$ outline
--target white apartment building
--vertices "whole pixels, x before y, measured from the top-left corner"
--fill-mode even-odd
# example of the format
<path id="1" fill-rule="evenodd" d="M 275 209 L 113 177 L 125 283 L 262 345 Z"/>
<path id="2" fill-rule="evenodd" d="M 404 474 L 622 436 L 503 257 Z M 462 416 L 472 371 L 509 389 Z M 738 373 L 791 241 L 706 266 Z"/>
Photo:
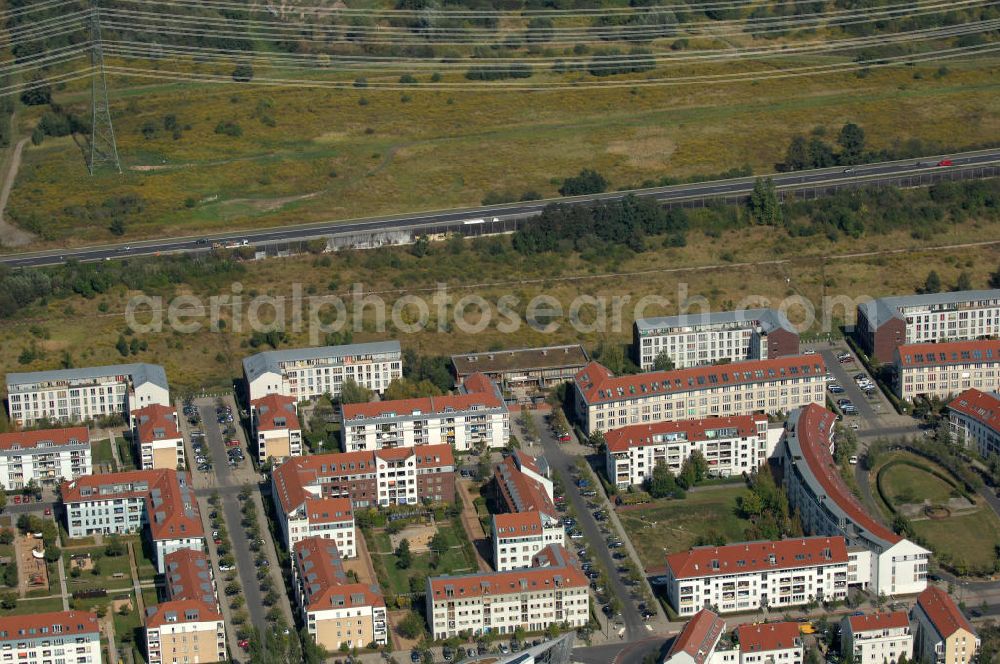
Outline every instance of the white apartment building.
<path id="1" fill-rule="evenodd" d="M 425 445 L 448 444 L 458 451 L 466 451 L 483 446 L 490 448 L 502 448 L 510 440 L 510 425 L 508 409 L 497 386 L 483 374 L 477 373 L 466 378 L 458 394 L 452 395 L 342 405 L 342 439 L 345 452 Z"/>
<path id="2" fill-rule="evenodd" d="M 544 552 L 546 566 L 457 576 L 428 577 L 426 591 L 426 610 L 432 638 L 441 639 L 453 637 L 466 630 L 474 634 L 512 634 L 519 628 L 532 632 L 546 629 L 549 625 L 566 623 L 572 627 L 581 627 L 589 621 L 588 579 L 570 561 L 564 548 L 555 545 Z"/>
<path id="3" fill-rule="evenodd" d="M 494 568 L 498 571 L 505 571 L 514 569 L 531 567 L 535 556 L 544 549 L 555 544 L 565 546 L 565 529 L 559 520 L 543 512 L 531 511 L 519 513 L 506 513 L 493 515 L 492 537 L 494 557 Z"/>
<path id="4" fill-rule="evenodd" d="M 841 622 L 841 652 L 853 654 L 853 661 L 857 664 L 896 664 L 902 656 L 911 661 L 913 657 L 913 637 L 908 616 L 904 611 L 897 611 L 862 615 L 845 616 Z"/>
<path id="5" fill-rule="evenodd" d="M 144 530 L 148 535 L 155 551 L 157 571 L 163 573 L 166 555 L 183 548 L 201 550 L 205 547 L 204 529 L 189 474 L 167 469 L 157 469 L 84 476 L 61 485 L 61 498 L 66 510 L 68 534 L 72 539 L 97 534 L 127 533 Z"/>
<path id="6" fill-rule="evenodd" d="M 620 488 L 643 485 L 651 476 L 656 465 L 663 464 L 676 476 L 684 463 L 696 450 L 707 460 L 712 475 L 724 477 L 754 472 L 772 455 L 780 438 L 780 429 L 769 429 L 767 415 L 751 415 L 672 421 L 628 426 L 605 433 L 606 447 L 605 463 L 608 478 Z"/>
<path id="7" fill-rule="evenodd" d="M 351 583 L 344 570 L 338 547 L 330 540 L 311 536 L 296 543 L 292 550 L 292 563 L 294 598 L 308 632 L 318 645 L 330 652 L 336 652 L 343 646 L 360 649 L 388 644 L 387 612 L 384 598 L 377 584 Z"/>
<path id="8" fill-rule="evenodd" d="M 938 586 L 928 586 L 918 597 L 916 605 L 911 609 L 910 617 L 913 628 L 916 632 L 914 654 L 918 661 L 934 664 L 969 664 L 974 661 L 980 647 L 981 642 L 974 628 L 948 594 Z"/>
<path id="9" fill-rule="evenodd" d="M 171 407 L 155 404 L 132 411 L 132 439 L 138 450 L 141 468 L 145 470 L 163 468 L 183 470 L 186 466 L 183 436 L 178 427 L 177 412 Z"/>
<path id="10" fill-rule="evenodd" d="M 145 634 L 149 664 L 161 664 L 227 662 L 225 621 L 217 606 L 198 599 L 178 599 L 149 606 L 146 611 L 145 622 Z"/>
<path id="11" fill-rule="evenodd" d="M 739 664 L 802 664 L 804 657 L 804 648 L 797 622 L 778 622 L 751 625 L 745 624 L 738 627 L 737 632 L 739 659 Z"/>
<path id="12" fill-rule="evenodd" d="M 84 422 L 100 416 L 119 415 L 127 422 L 130 411 L 152 404 L 170 406 L 169 391 L 165 372 L 162 366 L 142 363 L 83 368 L 7 374 L 6 381 L 10 419 L 17 428 L 31 426 L 41 419 L 59 422 Z"/>
<path id="13" fill-rule="evenodd" d="M 243 359 L 243 367 L 250 401 L 275 393 L 292 397 L 298 402 L 328 394 L 335 398 L 339 397 L 343 383 L 349 379 L 372 391 L 383 392 L 393 380 L 402 377 L 402 354 L 398 340 L 368 343 L 267 351 Z"/>
<path id="14" fill-rule="evenodd" d="M 714 662 L 713 655 L 726 631 L 726 625 L 725 621 L 709 609 L 701 609 L 692 616 L 674 640 L 664 659 L 663 664 L 708 664 Z"/>
<path id="15" fill-rule="evenodd" d="M 667 599 L 679 616 L 691 616 L 710 604 L 719 613 L 753 611 L 765 606 L 772 609 L 803 605 L 813 601 L 843 600 L 846 596 L 848 587 L 848 551 L 843 537 L 813 537 L 773 541 L 750 542 L 718 547 L 704 546 L 667 556 Z"/>
<path id="16" fill-rule="evenodd" d="M 269 457 L 279 462 L 302 454 L 302 433 L 294 398 L 275 394 L 271 394 L 251 402 L 251 417 L 259 461 L 263 464 Z"/>
<path id="17" fill-rule="evenodd" d="M 949 398 L 971 388 L 987 391 L 1000 390 L 1000 339 L 901 345 L 895 350 L 895 392 L 901 399 L 910 400 L 919 395 L 930 397 Z"/>
<path id="18" fill-rule="evenodd" d="M 324 498 L 306 494 L 299 505 L 279 517 L 285 537 L 285 547 L 290 551 L 295 544 L 307 538 L 318 537 L 332 541 L 337 547 L 343 558 L 352 559 L 357 557 L 357 543 L 358 535 L 350 498 Z M 283 497 L 278 498 L 282 512 L 285 508 Z"/>
<path id="19" fill-rule="evenodd" d="M 843 536 L 852 549 L 859 548 L 868 553 L 857 552 L 854 556 L 857 567 L 851 574 L 851 582 L 885 595 L 917 594 L 927 587 L 927 567 L 929 551 L 897 535 L 870 515 L 846 485 L 833 458 L 836 416 L 821 406 L 812 405 L 792 412 L 788 417 L 784 439 L 778 457 L 783 468 L 783 478 L 791 506 L 798 510 L 805 531 L 813 535 Z"/>
<path id="20" fill-rule="evenodd" d="M 92 453 L 88 429 L 84 427 L 23 431 L 0 434 L 0 486 L 7 491 L 21 490 L 32 481 L 39 486 L 50 486 L 67 479 L 73 479 L 92 473 Z"/>
<path id="21" fill-rule="evenodd" d="M 675 316 L 639 319 L 633 325 L 633 351 L 636 363 L 644 371 L 651 371 L 658 356 L 663 352 L 673 361 L 675 368 L 687 368 L 724 362 L 736 362 L 765 359 L 799 354 L 799 333 L 783 313 L 775 309 L 743 309 L 733 311 L 692 313 Z"/>
<path id="22" fill-rule="evenodd" d="M 963 441 L 965 445 L 977 450 L 981 456 L 988 459 L 992 455 L 1000 454 L 1000 394 L 993 392 L 984 392 L 970 387 L 959 395 L 948 405 L 949 422 L 953 438 Z"/>
<path id="23" fill-rule="evenodd" d="M 883 363 L 892 362 L 894 349 L 899 345 L 951 341 L 970 340 L 1000 335 L 1000 289 L 925 294 L 880 298 L 857 306 L 856 336 L 867 353 Z"/>
<path id="24" fill-rule="evenodd" d="M 811 403 L 825 403 L 825 363 L 819 355 L 796 356 L 616 377 L 599 363 L 593 362 L 575 376 L 575 410 L 587 435 L 597 430 L 606 431 L 631 425 L 715 417 L 785 413 Z"/>
<path id="25" fill-rule="evenodd" d="M 95 613 L 80 611 L 61 611 L 0 618 L 0 663 L 12 662 L 31 664 L 102 664 L 100 624 Z"/>

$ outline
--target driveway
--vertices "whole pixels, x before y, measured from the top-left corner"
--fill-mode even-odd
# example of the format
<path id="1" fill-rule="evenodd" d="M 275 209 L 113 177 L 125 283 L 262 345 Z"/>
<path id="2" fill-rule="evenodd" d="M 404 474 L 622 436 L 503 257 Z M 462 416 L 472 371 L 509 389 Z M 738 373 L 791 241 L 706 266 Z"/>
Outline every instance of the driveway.
<path id="1" fill-rule="evenodd" d="M 856 359 L 845 365 L 840 364 L 836 356 L 837 349 L 820 350 L 820 352 L 827 366 L 828 372 L 832 374 L 839 385 L 845 389 L 845 393 L 833 395 L 827 391 L 827 395 L 834 401 L 840 398 L 849 398 L 857 408 L 860 416 L 867 428 L 878 426 L 878 415 L 866 395 L 857 385 L 853 377 L 858 371 L 867 374 L 864 368 Z M 856 417 L 846 416 L 845 423 L 856 421 Z M 885 407 L 879 406 L 880 411 Z"/>

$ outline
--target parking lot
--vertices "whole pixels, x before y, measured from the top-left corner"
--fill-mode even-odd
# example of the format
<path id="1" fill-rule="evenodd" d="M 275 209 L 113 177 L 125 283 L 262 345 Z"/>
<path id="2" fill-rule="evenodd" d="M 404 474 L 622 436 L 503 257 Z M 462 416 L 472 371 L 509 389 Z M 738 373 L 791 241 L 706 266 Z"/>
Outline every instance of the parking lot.
<path id="1" fill-rule="evenodd" d="M 827 380 L 827 394 L 844 417 L 844 424 L 852 429 L 877 428 L 880 415 L 891 408 L 872 378 L 850 350 L 835 348 L 821 351 L 829 375 L 833 380 Z"/>

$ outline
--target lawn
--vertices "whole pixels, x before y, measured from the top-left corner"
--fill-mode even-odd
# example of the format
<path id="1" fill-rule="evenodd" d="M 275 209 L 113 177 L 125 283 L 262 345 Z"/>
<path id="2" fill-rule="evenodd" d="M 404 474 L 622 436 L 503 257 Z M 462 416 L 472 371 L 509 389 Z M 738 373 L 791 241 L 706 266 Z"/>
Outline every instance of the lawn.
<path id="1" fill-rule="evenodd" d="M 92 461 L 95 466 L 102 464 L 110 466 L 114 463 L 114 457 L 112 452 L 110 439 L 91 440 Z"/>
<path id="2" fill-rule="evenodd" d="M 897 506 L 910 503 L 919 503 L 927 499 L 933 504 L 947 503 L 950 498 L 961 495 L 954 486 L 942 479 L 922 469 L 903 463 L 897 463 L 880 471 L 882 485 L 887 497 Z M 947 472 L 942 469 L 942 473 Z"/>
<path id="3" fill-rule="evenodd" d="M 665 555 L 689 549 L 699 541 L 714 541 L 721 537 L 728 543 L 742 541 L 749 522 L 737 516 L 737 499 L 747 494 L 745 485 L 732 486 L 717 486 L 707 490 L 691 492 L 684 500 L 658 500 L 635 509 L 619 510 L 618 515 L 627 535 L 638 552 L 643 567 L 647 569 L 662 568 L 665 564 Z"/>
<path id="4" fill-rule="evenodd" d="M 0 609 L 0 617 L 15 615 L 26 615 L 39 613 L 61 611 L 62 609 L 62 600 L 58 597 L 49 597 L 42 599 L 19 599 L 17 607 L 11 610 Z"/>
<path id="5" fill-rule="evenodd" d="M 70 572 L 72 568 L 69 554 L 63 557 L 63 562 L 67 577 L 67 587 L 70 592 L 103 588 L 108 590 L 132 588 L 132 584 L 128 554 L 114 557 L 104 555 L 105 547 L 100 546 L 94 547 L 71 549 L 71 555 L 100 554 L 96 561 L 98 574 L 94 575 L 93 570 L 82 571 L 78 577 L 73 577 Z M 115 574 L 122 575 L 116 578 Z"/>
<path id="6" fill-rule="evenodd" d="M 123 436 L 116 436 L 116 442 L 119 458 L 121 462 L 119 471 L 133 470 L 137 468 L 133 456 L 134 450 L 127 439 Z"/>
<path id="7" fill-rule="evenodd" d="M 939 520 L 923 519 L 911 521 L 916 532 L 927 544 L 941 562 L 958 571 L 968 570 L 974 573 L 977 569 L 991 574 L 997 555 L 997 547 L 1000 543 L 1000 518 L 989 508 L 981 507 L 977 512 L 952 516 Z"/>
<path id="8" fill-rule="evenodd" d="M 468 558 L 464 547 L 465 535 L 460 522 L 440 522 L 436 525 L 449 547 L 440 557 L 438 565 L 432 569 L 430 565 L 432 555 L 428 552 L 412 555 L 412 564 L 406 569 L 398 568 L 391 544 L 389 535 L 384 532 L 373 532 L 368 542 L 369 549 L 372 553 L 373 558 L 379 557 L 384 565 L 387 578 L 379 578 L 385 593 L 399 594 L 411 592 L 409 579 L 431 576 L 472 573 L 478 569 L 476 561 Z"/>

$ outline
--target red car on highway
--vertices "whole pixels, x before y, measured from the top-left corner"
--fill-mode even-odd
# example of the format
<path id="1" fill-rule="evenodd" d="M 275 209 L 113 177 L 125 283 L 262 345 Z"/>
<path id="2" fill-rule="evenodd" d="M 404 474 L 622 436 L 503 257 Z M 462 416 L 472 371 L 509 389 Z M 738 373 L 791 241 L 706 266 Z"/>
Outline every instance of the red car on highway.
<path id="1" fill-rule="evenodd" d="M 952 160 L 946 159 L 938 162 L 937 166 L 943 167 L 952 166 L 953 164 Z"/>

